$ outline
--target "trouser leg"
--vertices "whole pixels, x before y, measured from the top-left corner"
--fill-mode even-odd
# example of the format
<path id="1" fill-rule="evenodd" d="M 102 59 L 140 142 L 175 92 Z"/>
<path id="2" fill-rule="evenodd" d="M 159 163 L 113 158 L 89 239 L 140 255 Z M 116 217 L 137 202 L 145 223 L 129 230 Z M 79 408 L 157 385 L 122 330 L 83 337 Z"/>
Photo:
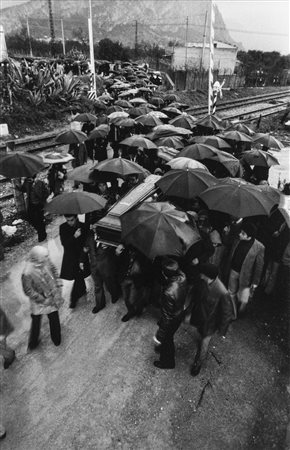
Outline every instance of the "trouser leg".
<path id="1" fill-rule="evenodd" d="M 104 307 L 106 303 L 105 295 L 103 285 L 103 280 L 100 274 L 96 271 L 92 272 L 92 276 L 94 283 L 94 288 L 95 298 L 96 308 L 100 308 L 100 309 Z"/>
<path id="2" fill-rule="evenodd" d="M 231 270 L 229 278 L 228 287 L 228 289 L 232 303 L 233 309 L 233 314 L 235 320 L 237 317 L 237 302 L 238 300 L 237 295 L 239 288 L 239 273 L 233 270 Z"/>
<path id="3" fill-rule="evenodd" d="M 243 312 L 245 310 L 249 300 L 250 294 L 250 287 L 246 287 L 242 288 L 239 288 L 238 293 L 237 291 L 237 296 L 239 308 L 239 312 Z"/>
<path id="4" fill-rule="evenodd" d="M 175 354 L 174 335 L 170 332 L 165 338 L 160 347 L 160 362 L 165 366 L 174 366 L 175 364 Z"/>
<path id="5" fill-rule="evenodd" d="M 31 314 L 31 318 L 32 320 L 31 324 L 30 333 L 29 339 L 28 348 L 32 350 L 33 349 L 37 347 L 39 342 L 39 338 L 41 322 L 41 315 L 35 315 Z"/>
<path id="6" fill-rule="evenodd" d="M 38 234 L 38 238 L 39 242 L 43 241 L 47 236 L 45 225 L 44 213 L 43 208 L 35 206 L 33 206 L 29 208 L 28 213 L 29 220 L 32 225 L 36 230 Z"/>
<path id="7" fill-rule="evenodd" d="M 78 299 L 83 296 L 86 292 L 86 287 L 83 275 L 81 271 L 80 271 L 75 278 L 71 294 L 71 306 L 74 307 L 75 307 Z"/>
<path id="8" fill-rule="evenodd" d="M 53 342 L 56 346 L 59 346 L 61 342 L 61 329 L 60 324 L 58 311 L 56 311 L 49 314 L 48 315 L 49 322 L 50 328 L 50 332 L 51 338 Z"/>
<path id="9" fill-rule="evenodd" d="M 111 296 L 111 300 L 113 304 L 114 303 L 119 299 L 121 290 L 119 285 L 117 281 L 117 277 L 114 271 L 112 274 L 104 274 L 103 278 L 107 289 Z"/>

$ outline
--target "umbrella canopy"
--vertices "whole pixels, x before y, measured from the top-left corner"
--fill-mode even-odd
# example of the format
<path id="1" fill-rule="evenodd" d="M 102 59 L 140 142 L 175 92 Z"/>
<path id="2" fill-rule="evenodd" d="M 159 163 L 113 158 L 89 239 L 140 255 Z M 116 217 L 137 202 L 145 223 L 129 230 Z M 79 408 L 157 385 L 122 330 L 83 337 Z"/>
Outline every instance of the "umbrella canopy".
<path id="1" fill-rule="evenodd" d="M 96 194 L 80 191 L 77 192 L 72 192 L 64 193 L 52 199 L 52 201 L 46 204 L 44 209 L 48 212 L 56 214 L 83 214 L 102 209 L 106 206 L 106 200 L 102 197 Z"/>
<path id="2" fill-rule="evenodd" d="M 131 128 L 135 126 L 136 125 L 136 121 L 133 119 L 129 117 L 128 118 L 124 118 L 120 119 L 117 121 L 115 123 L 116 126 L 126 128 Z"/>
<path id="3" fill-rule="evenodd" d="M 166 161 L 166 162 L 170 161 L 177 156 L 179 151 L 173 148 L 165 146 L 160 146 L 158 147 L 157 156 L 160 158 Z"/>
<path id="4" fill-rule="evenodd" d="M 257 187 L 259 191 L 261 191 L 269 200 L 273 202 L 273 206 L 276 204 L 283 205 L 285 196 L 284 195 L 280 190 L 268 185 L 258 185 Z"/>
<path id="5" fill-rule="evenodd" d="M 208 128 L 212 130 L 223 130 L 224 127 L 220 121 L 216 116 L 209 115 L 201 119 L 196 124 L 204 128 Z"/>
<path id="6" fill-rule="evenodd" d="M 28 177 L 32 176 L 39 172 L 46 167 L 46 165 L 41 157 L 27 153 L 12 152 L 0 157 L 0 174 L 5 176 L 9 178 Z"/>
<path id="7" fill-rule="evenodd" d="M 165 146 L 170 147 L 176 149 L 180 149 L 184 147 L 184 145 L 180 137 L 176 136 L 167 136 L 169 137 L 160 138 L 155 141 L 155 143 L 158 147 L 161 146 Z"/>
<path id="8" fill-rule="evenodd" d="M 169 106 L 162 109 L 163 112 L 170 117 L 175 117 L 181 115 L 182 115 L 182 111 L 175 107 Z"/>
<path id="9" fill-rule="evenodd" d="M 252 138 L 246 134 L 236 130 L 232 130 L 230 131 L 225 131 L 221 134 L 219 136 L 224 139 L 230 140 L 238 142 L 252 142 Z"/>
<path id="10" fill-rule="evenodd" d="M 120 106 L 116 105 L 111 105 L 113 106 L 108 107 L 106 113 L 107 111 L 108 116 L 109 115 L 114 112 L 124 111 L 122 110 L 124 109 Z"/>
<path id="11" fill-rule="evenodd" d="M 206 166 L 198 161 L 185 157 L 177 157 L 166 163 L 173 169 L 184 169 L 182 170 L 191 169 L 200 169 L 204 170 L 208 173 L 208 170 Z"/>
<path id="12" fill-rule="evenodd" d="M 268 134 L 258 133 L 260 134 L 256 134 L 253 138 L 253 142 L 256 143 L 258 143 L 270 149 L 276 150 L 280 150 L 285 147 L 284 146 L 281 142 L 276 139 L 275 137 Z"/>
<path id="13" fill-rule="evenodd" d="M 173 107 L 179 109 L 179 110 L 186 109 L 190 106 L 189 105 L 185 103 L 177 102 L 173 102 L 171 103 L 166 107 Z"/>
<path id="14" fill-rule="evenodd" d="M 147 149 L 157 149 L 157 146 L 150 140 L 141 135 L 134 135 L 127 138 L 120 142 L 120 144 L 129 146 L 134 147 L 139 147 Z"/>
<path id="15" fill-rule="evenodd" d="M 211 135 L 207 136 L 193 136 L 189 141 L 190 145 L 192 142 L 197 143 L 202 143 L 208 145 L 209 145 L 218 149 L 229 149 L 232 147 L 223 139 L 215 135 Z"/>
<path id="16" fill-rule="evenodd" d="M 98 100 L 105 101 L 111 101 L 115 99 L 110 95 L 107 93 L 103 93 L 102 95 L 98 97 Z"/>
<path id="17" fill-rule="evenodd" d="M 180 169 L 178 170 L 171 170 L 164 175 L 158 180 L 156 184 L 161 190 L 164 194 L 185 199 L 191 199 L 195 197 L 204 191 L 211 186 L 215 185 L 217 183 L 217 179 L 209 173 L 201 169 L 188 169 L 184 170 Z"/>
<path id="18" fill-rule="evenodd" d="M 149 114 L 156 117 L 160 119 L 168 119 L 168 116 L 164 113 L 160 111 L 152 111 L 147 114 Z"/>
<path id="19" fill-rule="evenodd" d="M 107 137 L 110 131 L 110 126 L 106 124 L 102 124 L 95 128 L 89 133 L 88 140 L 92 140 L 96 139 L 103 138 Z"/>
<path id="20" fill-rule="evenodd" d="M 179 155 L 181 157 L 185 157 L 193 159 L 200 160 L 207 158 L 209 158 L 215 155 L 221 151 L 211 145 L 205 144 L 195 143 L 197 144 L 192 144 L 183 148 Z"/>
<path id="21" fill-rule="evenodd" d="M 200 198 L 205 202 L 209 209 L 210 209 L 226 213 L 239 218 L 261 215 L 268 215 L 273 205 L 272 201 L 269 200 L 257 186 L 249 184 L 239 183 L 221 183 L 209 188 L 200 195 Z"/>
<path id="22" fill-rule="evenodd" d="M 111 174 L 104 172 L 100 172 L 94 169 L 93 165 L 91 164 L 84 164 L 84 165 L 77 167 L 69 172 L 68 173 L 67 178 L 71 180 L 80 181 L 78 182 L 89 184 L 95 182 L 105 182 L 109 181 L 116 180 L 117 176 L 113 174 Z"/>
<path id="23" fill-rule="evenodd" d="M 125 243 L 130 244 L 139 250 L 150 259 L 154 259 L 157 256 L 171 255 L 182 256 L 192 244 L 200 240 L 199 234 L 187 223 L 188 217 L 184 212 L 176 210 L 173 205 L 164 202 L 154 203 L 144 202 L 136 209 L 128 212 L 121 216 L 122 235 L 122 239 Z"/>
<path id="24" fill-rule="evenodd" d="M 179 154 L 180 157 L 186 157 L 194 159 L 203 161 L 204 160 L 210 160 L 215 161 L 223 165 L 228 171 L 231 175 L 235 176 L 238 172 L 240 168 L 240 164 L 239 160 L 232 155 L 228 153 L 205 144 L 194 144 L 184 148 Z"/>
<path id="25" fill-rule="evenodd" d="M 134 98 L 129 101 L 131 103 L 134 105 L 147 104 L 147 102 L 144 98 L 140 98 L 136 97 L 138 98 Z"/>
<path id="26" fill-rule="evenodd" d="M 64 164 L 74 159 L 74 157 L 70 154 L 67 153 L 65 154 L 60 153 L 56 152 L 50 152 L 52 153 L 48 153 L 42 156 L 43 158 L 43 162 L 47 164 L 53 164 L 62 163 Z"/>
<path id="27" fill-rule="evenodd" d="M 142 115 L 136 118 L 136 122 L 140 123 L 145 126 L 150 127 L 154 127 L 162 124 L 161 120 L 156 117 L 155 116 L 150 114 L 145 114 L 147 115 Z"/>
<path id="28" fill-rule="evenodd" d="M 152 134 L 152 138 L 153 140 L 164 137 L 173 136 L 187 136 L 193 133 L 190 130 L 179 127 L 176 127 L 172 125 L 168 124 L 164 125 L 160 125 L 154 128 Z"/>
<path id="29" fill-rule="evenodd" d="M 117 158 L 109 159 L 102 161 L 94 166 L 94 169 L 98 170 L 98 171 L 114 173 L 121 177 L 125 177 L 129 175 L 138 174 L 147 174 L 147 171 L 143 167 L 136 163 L 132 161 L 128 160 L 124 158 L 119 157 Z"/>
<path id="30" fill-rule="evenodd" d="M 123 100 L 117 100 L 115 103 L 116 106 L 119 106 L 123 108 L 131 108 L 132 106 L 132 105 L 129 101 Z"/>
<path id="31" fill-rule="evenodd" d="M 255 133 L 251 128 L 244 124 L 239 122 L 239 123 L 234 124 L 230 125 L 230 127 L 225 131 L 235 130 L 243 133 L 250 136 L 253 136 Z"/>
<path id="32" fill-rule="evenodd" d="M 70 130 L 61 133 L 56 136 L 55 141 L 59 143 L 66 144 L 80 143 L 84 142 L 87 138 L 86 134 L 80 131 L 76 130 Z"/>
<path id="33" fill-rule="evenodd" d="M 142 115 L 143 115 L 147 114 L 151 112 L 151 109 L 146 105 L 143 106 L 130 108 L 128 111 L 129 115 L 134 118 L 136 118 Z"/>
<path id="34" fill-rule="evenodd" d="M 115 111 L 117 112 L 112 112 L 112 113 L 108 115 L 109 120 L 111 121 L 116 119 L 125 118 L 129 116 L 129 114 L 127 112 L 123 111 Z"/>
<path id="35" fill-rule="evenodd" d="M 164 97 L 164 100 L 170 102 L 177 102 L 179 101 L 179 97 L 176 94 L 170 93 L 168 95 L 167 93 Z"/>
<path id="36" fill-rule="evenodd" d="M 104 102 L 99 100 L 95 100 L 94 103 L 94 108 L 96 108 L 100 110 L 106 111 L 107 110 L 107 106 Z"/>
<path id="37" fill-rule="evenodd" d="M 246 161 L 249 165 L 251 165 L 263 167 L 270 167 L 275 165 L 279 165 L 279 162 L 274 156 L 267 152 L 262 150 L 257 149 L 253 149 L 248 151 L 243 152 L 242 157 L 242 159 Z"/>
<path id="38" fill-rule="evenodd" d="M 170 124 L 175 126 L 176 127 L 180 127 L 191 130 L 193 129 L 195 125 L 195 121 L 194 117 L 186 114 L 182 114 L 169 121 Z"/>
<path id="39" fill-rule="evenodd" d="M 150 104 L 151 102 L 154 106 L 155 105 L 159 108 L 161 108 L 165 103 L 163 99 L 159 97 L 152 97 L 150 100 Z"/>
<path id="40" fill-rule="evenodd" d="M 96 122 L 97 118 L 97 117 L 90 113 L 80 113 L 82 114 L 78 114 L 74 119 L 75 121 L 84 122 Z"/>

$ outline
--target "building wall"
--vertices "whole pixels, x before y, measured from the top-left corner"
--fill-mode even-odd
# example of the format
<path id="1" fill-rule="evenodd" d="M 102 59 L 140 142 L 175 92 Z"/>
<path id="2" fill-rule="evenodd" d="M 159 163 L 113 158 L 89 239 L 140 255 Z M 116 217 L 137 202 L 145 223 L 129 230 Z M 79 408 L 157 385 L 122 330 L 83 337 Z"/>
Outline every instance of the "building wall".
<path id="1" fill-rule="evenodd" d="M 232 74 L 234 71 L 236 61 L 237 49 L 236 47 L 222 48 L 216 47 L 214 50 L 214 69 L 224 74 Z M 202 55 L 202 47 L 187 47 L 187 68 L 192 69 L 199 69 Z M 185 69 L 186 53 L 186 47 L 175 47 L 174 52 L 172 58 L 172 68 L 177 69 Z M 205 70 L 208 70 L 209 62 L 209 49 L 210 48 L 206 47 L 204 53 L 203 63 L 202 65 Z"/>

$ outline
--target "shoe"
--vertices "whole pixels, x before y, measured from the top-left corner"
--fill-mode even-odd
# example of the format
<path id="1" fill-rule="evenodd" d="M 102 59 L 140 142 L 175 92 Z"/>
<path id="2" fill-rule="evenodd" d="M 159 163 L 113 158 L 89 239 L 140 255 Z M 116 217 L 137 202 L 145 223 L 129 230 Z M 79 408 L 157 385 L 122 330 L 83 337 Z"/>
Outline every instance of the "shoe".
<path id="1" fill-rule="evenodd" d="M 130 320 L 131 318 L 135 316 L 135 314 L 131 312 L 131 313 L 128 312 L 127 314 L 123 316 L 121 320 L 124 322 L 126 322 Z"/>
<path id="2" fill-rule="evenodd" d="M 46 234 L 42 236 L 40 236 L 38 237 L 38 241 L 39 243 L 45 241 L 47 238 L 47 234 Z"/>
<path id="3" fill-rule="evenodd" d="M 200 372 L 201 368 L 201 364 L 196 364 L 194 363 L 191 368 L 190 372 L 192 376 L 197 376 Z"/>
<path id="4" fill-rule="evenodd" d="M 4 439 L 6 436 L 6 432 L 5 430 L 2 434 L 1 432 L 0 439 L 0 440 Z"/>
<path id="5" fill-rule="evenodd" d="M 71 302 L 69 306 L 70 309 L 75 309 L 76 308 L 76 304 Z"/>
<path id="6" fill-rule="evenodd" d="M 41 342 L 40 338 L 35 345 L 31 346 L 31 344 L 28 344 L 28 350 L 32 351 L 32 350 L 36 349 L 40 344 Z"/>
<path id="7" fill-rule="evenodd" d="M 114 304 L 119 300 L 119 297 L 115 298 L 113 300 L 113 297 L 111 301 L 113 305 Z"/>
<path id="8" fill-rule="evenodd" d="M 99 312 L 101 310 L 105 308 L 105 305 L 104 305 L 100 307 L 99 306 L 95 306 L 92 310 L 92 313 L 95 314 Z"/>
<path id="9" fill-rule="evenodd" d="M 161 351 L 161 346 L 159 345 L 155 345 L 154 347 L 154 351 L 159 354 Z"/>
<path id="10" fill-rule="evenodd" d="M 154 361 L 154 366 L 160 369 L 174 369 L 175 367 L 175 363 L 169 364 L 162 363 L 161 361 Z"/>

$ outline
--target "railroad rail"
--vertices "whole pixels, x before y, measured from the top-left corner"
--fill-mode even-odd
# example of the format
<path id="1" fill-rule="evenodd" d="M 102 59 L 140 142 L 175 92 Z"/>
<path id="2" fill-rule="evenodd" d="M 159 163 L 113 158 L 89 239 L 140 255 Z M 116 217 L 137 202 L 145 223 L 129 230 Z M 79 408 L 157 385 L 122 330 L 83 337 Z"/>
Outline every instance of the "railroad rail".
<path id="1" fill-rule="evenodd" d="M 217 106 L 217 110 L 222 118 L 229 119 L 242 118 L 243 121 L 253 120 L 261 116 L 263 117 L 285 111 L 290 103 L 290 90 L 268 94 L 264 94 L 227 101 L 220 102 Z M 25 151 L 33 153 L 37 153 L 52 149 L 60 145 L 54 141 L 57 133 L 53 132 L 48 132 L 41 135 L 31 137 L 21 138 L 14 141 L 16 151 Z M 190 113 L 198 118 L 207 114 L 208 110 L 207 106 L 196 106 L 187 109 L 186 112 Z M 2 203 L 12 198 L 13 194 L 10 193 L 0 196 L 0 202 Z M 0 185 L 7 182 L 10 179 L 0 176 Z M 6 143 L 0 144 L 0 152 L 6 150 Z"/>

